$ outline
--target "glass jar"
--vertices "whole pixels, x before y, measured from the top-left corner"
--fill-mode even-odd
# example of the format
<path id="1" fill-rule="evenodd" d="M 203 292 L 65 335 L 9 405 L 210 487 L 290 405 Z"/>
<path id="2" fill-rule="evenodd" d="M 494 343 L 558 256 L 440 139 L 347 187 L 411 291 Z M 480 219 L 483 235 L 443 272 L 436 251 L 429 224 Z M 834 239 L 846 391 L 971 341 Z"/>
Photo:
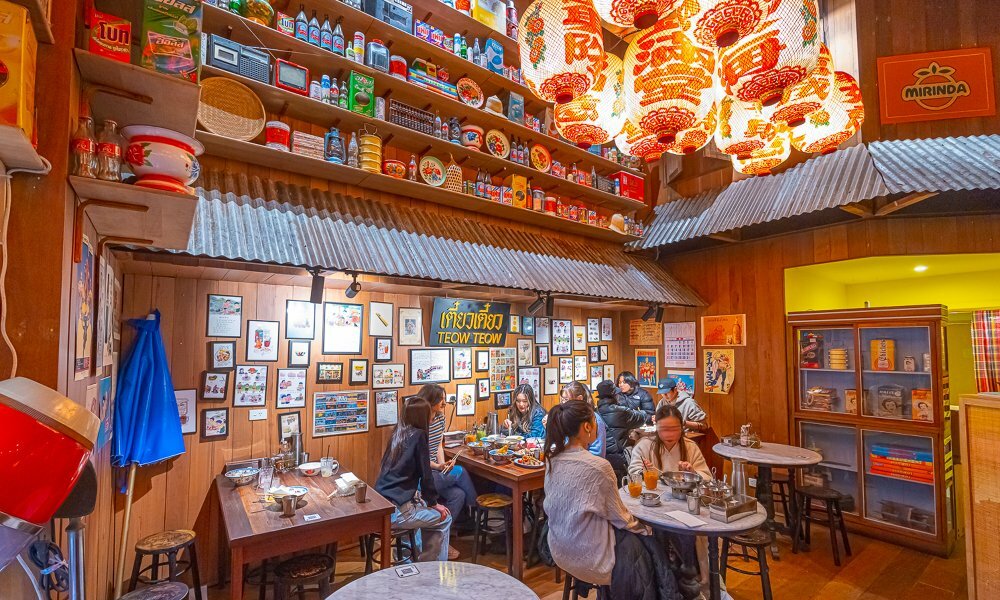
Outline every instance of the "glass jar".
<path id="1" fill-rule="evenodd" d="M 275 12 L 273 8 L 267 0 L 243 0 L 241 11 L 242 16 L 250 20 L 261 24 L 270 27 L 274 21 Z"/>

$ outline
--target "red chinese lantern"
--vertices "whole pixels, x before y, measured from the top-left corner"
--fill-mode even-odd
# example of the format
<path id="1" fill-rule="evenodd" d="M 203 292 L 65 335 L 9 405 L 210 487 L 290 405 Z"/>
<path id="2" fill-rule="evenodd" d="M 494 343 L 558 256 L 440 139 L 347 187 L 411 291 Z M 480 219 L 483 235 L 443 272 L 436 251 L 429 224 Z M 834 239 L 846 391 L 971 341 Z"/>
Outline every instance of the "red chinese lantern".
<path id="1" fill-rule="evenodd" d="M 692 127 L 678 133 L 674 144 L 669 147 L 667 151 L 673 154 L 683 155 L 693 153 L 705 146 L 715 133 L 717 129 L 717 116 L 716 103 L 713 104 L 706 117 L 700 120 Z"/>
<path id="2" fill-rule="evenodd" d="M 601 18 L 609 23 L 623 27 L 633 27 L 640 30 L 651 27 L 662 17 L 679 5 L 683 0 L 594 0 L 594 6 Z"/>
<path id="3" fill-rule="evenodd" d="M 786 89 L 804 80 L 817 67 L 819 51 L 817 0 L 783 0 L 771 14 L 762 22 L 759 30 L 720 52 L 719 76 L 726 93 L 746 102 L 756 101 L 767 107 L 779 103 Z"/>
<path id="4" fill-rule="evenodd" d="M 603 35 L 600 20 L 590 0 L 535 0 L 522 15 L 518 30 L 518 42 L 521 55 L 522 74 L 529 87 L 539 98 L 559 104 L 568 102 L 589 91 L 604 65 Z"/>
<path id="5" fill-rule="evenodd" d="M 678 132 L 688 129 L 707 116 L 714 100 L 713 75 L 715 61 L 713 52 L 692 42 L 675 18 L 669 17 L 659 21 L 651 28 L 640 32 L 629 45 L 625 55 L 625 101 L 627 113 L 638 127 L 664 145 L 672 144 Z"/>
<path id="6" fill-rule="evenodd" d="M 777 131 L 777 127 L 762 114 L 758 103 L 741 101 L 731 96 L 723 95 L 719 102 L 718 115 L 718 124 L 715 134 L 716 145 L 721 152 L 748 159 L 751 153 L 761 150 L 771 142 Z"/>
<path id="7" fill-rule="evenodd" d="M 594 84 L 588 92 L 567 103 L 556 105 L 554 111 L 555 124 L 558 131 L 563 137 L 583 148 L 587 148 L 595 144 L 603 144 L 609 141 L 620 132 L 625 120 L 624 98 L 622 93 L 623 81 L 623 61 L 613 54 L 605 54 L 606 65 Z"/>
<path id="8" fill-rule="evenodd" d="M 770 11 L 771 0 L 688 0 L 678 9 L 679 16 L 685 23 L 685 28 L 697 43 L 710 48 L 725 48 L 756 31 Z"/>
<path id="9" fill-rule="evenodd" d="M 834 77 L 834 70 L 833 61 L 828 49 L 824 44 L 820 44 L 820 50 L 817 65 L 811 74 L 799 83 L 785 89 L 782 99 L 775 107 L 774 111 L 770 116 L 770 120 L 774 123 L 784 124 L 790 127 L 797 127 L 805 123 L 805 118 L 813 112 L 821 108 L 823 103 L 829 95 L 833 87 Z"/>
<path id="10" fill-rule="evenodd" d="M 771 140 L 766 147 L 752 153 L 747 157 L 743 158 L 733 155 L 731 159 L 734 169 L 743 174 L 750 175 L 768 175 L 790 156 L 791 147 L 787 130 L 782 128 Z"/>
<path id="11" fill-rule="evenodd" d="M 792 130 L 791 144 L 801 152 L 827 154 L 836 150 L 837 146 L 846 141 L 856 133 L 864 121 L 864 110 L 861 92 L 856 80 L 849 73 L 838 71 L 834 74 L 833 89 L 821 108 L 807 116 L 804 124 Z"/>
<path id="12" fill-rule="evenodd" d="M 647 162 L 651 162 L 660 158 L 671 146 L 667 144 L 659 143 L 654 136 L 647 135 L 630 119 L 626 119 L 625 123 L 620 134 L 615 137 L 615 143 L 618 149 L 623 153 L 641 158 Z"/>

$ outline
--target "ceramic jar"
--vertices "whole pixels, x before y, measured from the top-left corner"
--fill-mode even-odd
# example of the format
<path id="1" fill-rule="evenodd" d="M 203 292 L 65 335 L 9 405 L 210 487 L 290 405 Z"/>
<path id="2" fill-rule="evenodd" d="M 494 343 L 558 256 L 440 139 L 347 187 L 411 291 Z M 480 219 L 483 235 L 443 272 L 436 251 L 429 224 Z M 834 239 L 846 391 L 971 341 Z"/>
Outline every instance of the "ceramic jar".
<path id="1" fill-rule="evenodd" d="M 180 133 L 164 128 L 140 125 L 124 127 L 121 132 L 126 141 L 125 159 L 133 173 L 137 176 L 136 185 L 162 190 L 183 193 L 192 193 L 188 185 L 196 179 L 198 167 L 196 157 L 204 152 L 204 147 L 200 142 Z"/>

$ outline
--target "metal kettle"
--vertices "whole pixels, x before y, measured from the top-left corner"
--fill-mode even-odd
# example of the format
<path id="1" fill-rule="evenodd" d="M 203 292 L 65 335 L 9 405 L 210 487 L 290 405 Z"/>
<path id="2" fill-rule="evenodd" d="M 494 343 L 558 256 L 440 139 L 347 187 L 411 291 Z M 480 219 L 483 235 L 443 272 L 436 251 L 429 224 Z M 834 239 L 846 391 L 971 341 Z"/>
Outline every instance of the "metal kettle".
<path id="1" fill-rule="evenodd" d="M 498 414 L 493 411 L 489 411 L 486 416 L 486 427 L 487 435 L 495 435 L 499 433 L 499 429 Z"/>

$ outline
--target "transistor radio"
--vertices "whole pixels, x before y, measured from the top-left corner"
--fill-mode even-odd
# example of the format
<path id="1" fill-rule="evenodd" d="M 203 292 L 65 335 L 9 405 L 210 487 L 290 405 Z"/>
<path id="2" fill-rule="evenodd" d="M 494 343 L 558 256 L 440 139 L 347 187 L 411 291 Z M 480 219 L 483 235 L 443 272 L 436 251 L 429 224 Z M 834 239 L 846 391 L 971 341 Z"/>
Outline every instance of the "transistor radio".
<path id="1" fill-rule="evenodd" d="M 265 52 L 213 34 L 208 36 L 207 49 L 207 63 L 212 66 L 233 73 L 264 83 L 270 84 L 271 57 Z"/>
<path id="2" fill-rule="evenodd" d="M 413 9 L 411 5 L 402 0 L 364 0 L 364 11 L 373 17 L 389 24 L 396 28 L 411 34 L 413 34 Z"/>

